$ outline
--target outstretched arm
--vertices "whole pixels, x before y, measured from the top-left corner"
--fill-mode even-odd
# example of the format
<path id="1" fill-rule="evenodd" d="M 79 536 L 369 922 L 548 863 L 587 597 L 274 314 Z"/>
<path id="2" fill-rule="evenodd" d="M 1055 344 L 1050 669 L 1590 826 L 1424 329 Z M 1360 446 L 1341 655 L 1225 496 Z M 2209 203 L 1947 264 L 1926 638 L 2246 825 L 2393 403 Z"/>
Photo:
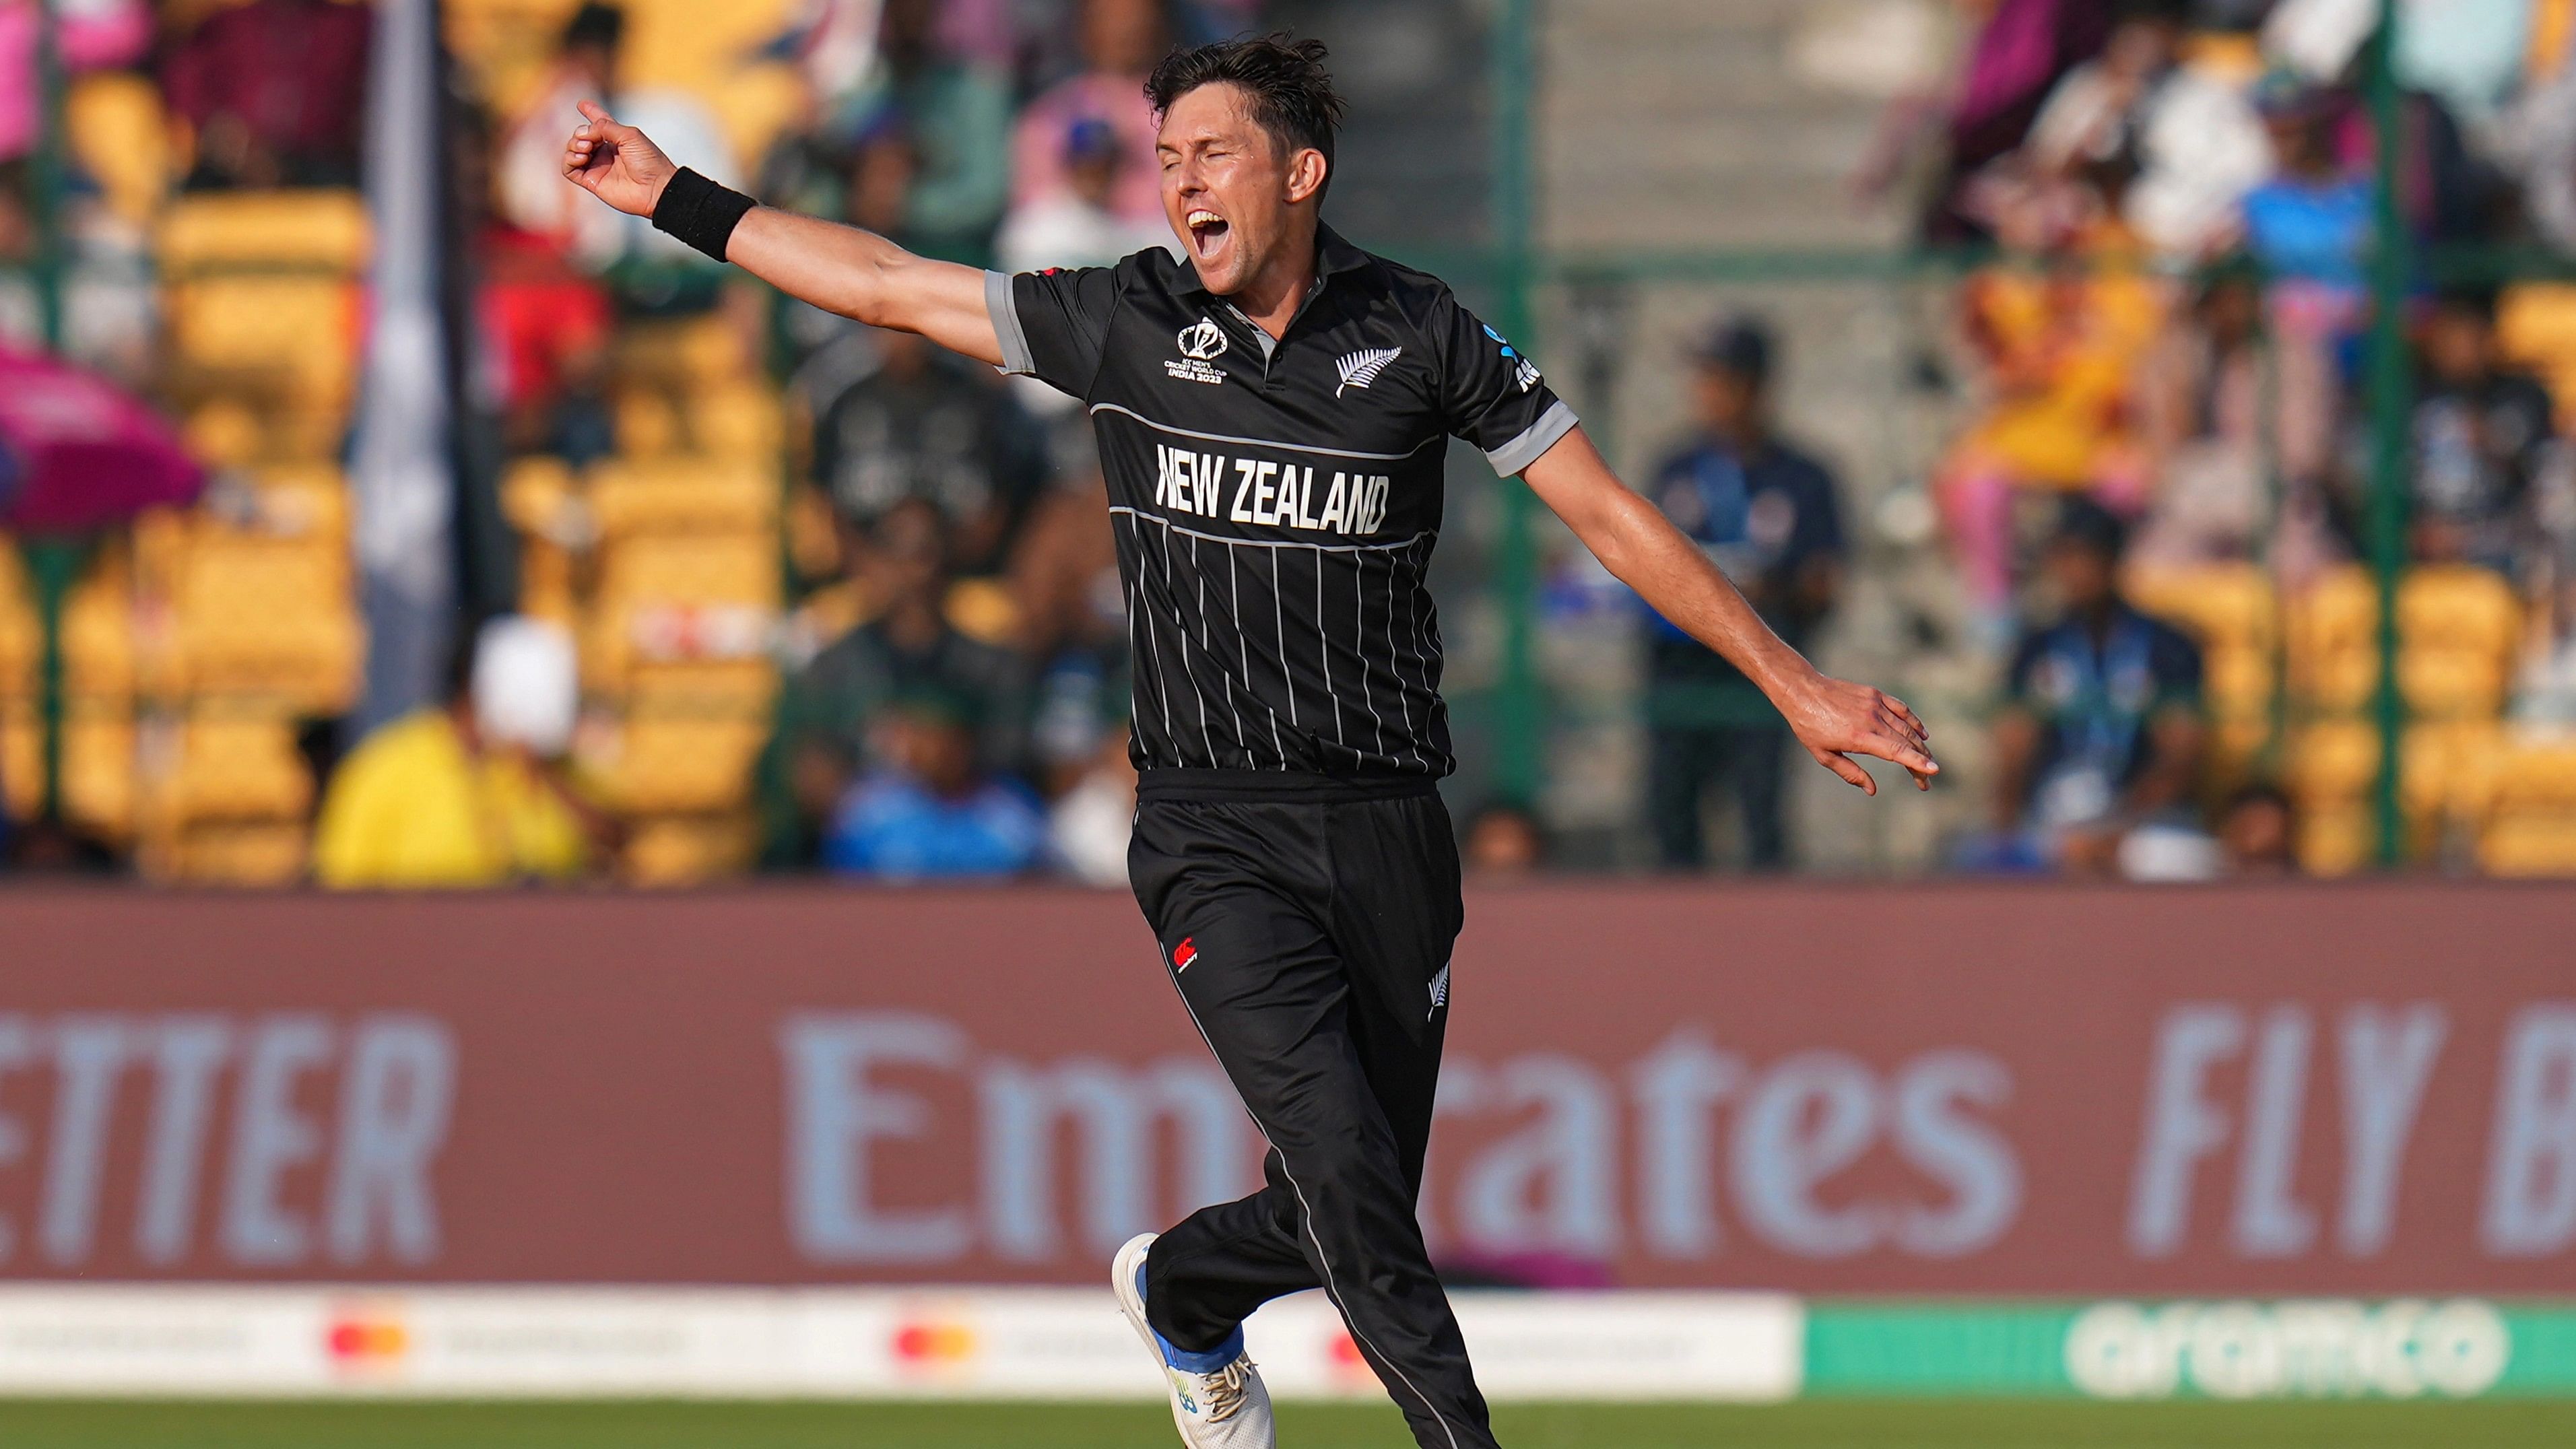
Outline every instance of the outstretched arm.
<path id="1" fill-rule="evenodd" d="M 1924 749 L 1929 734 L 1906 704 L 1874 688 L 1825 676 L 1772 631 L 1719 569 L 1657 510 L 1618 479 L 1579 427 L 1565 435 L 1521 476 L 1611 571 L 1669 620 L 1740 668 L 1779 708 L 1799 742 L 1816 760 L 1853 785 L 1875 795 L 1875 782 L 1849 756 L 1866 755 L 1902 765 L 1924 790 L 1940 768 Z"/>
<path id="2" fill-rule="evenodd" d="M 916 257 L 875 234 L 761 206 L 744 216 L 730 236 L 725 258 L 791 296 L 870 325 L 918 333 L 955 352 L 998 366 L 1005 360 L 986 303 L 984 274 L 972 268 Z M 649 219 L 678 166 L 639 130 L 615 122 L 604 109 L 584 101 L 585 123 L 573 133 L 564 156 L 566 177 L 620 211 Z"/>

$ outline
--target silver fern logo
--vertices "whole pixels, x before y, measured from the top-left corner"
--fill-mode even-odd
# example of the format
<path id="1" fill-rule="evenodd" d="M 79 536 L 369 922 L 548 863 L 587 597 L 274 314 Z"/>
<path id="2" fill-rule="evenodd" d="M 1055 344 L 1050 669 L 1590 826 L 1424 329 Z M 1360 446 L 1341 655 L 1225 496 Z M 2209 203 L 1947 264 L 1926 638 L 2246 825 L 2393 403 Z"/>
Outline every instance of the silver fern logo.
<path id="1" fill-rule="evenodd" d="M 1362 350 L 1342 357 L 1337 364 L 1342 384 L 1336 391 L 1337 398 L 1353 387 L 1365 390 L 1402 354 L 1402 347 Z"/>

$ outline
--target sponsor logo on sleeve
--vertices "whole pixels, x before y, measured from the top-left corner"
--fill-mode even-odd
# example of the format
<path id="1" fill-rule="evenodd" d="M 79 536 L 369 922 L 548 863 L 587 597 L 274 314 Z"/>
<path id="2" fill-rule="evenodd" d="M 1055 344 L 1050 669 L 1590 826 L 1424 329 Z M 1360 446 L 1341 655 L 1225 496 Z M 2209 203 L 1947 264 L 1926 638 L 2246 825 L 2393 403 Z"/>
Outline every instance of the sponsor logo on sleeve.
<path id="1" fill-rule="evenodd" d="M 1502 358 L 1513 365 L 1513 376 L 1520 392 L 1526 394 L 1537 386 L 1542 379 L 1542 374 L 1535 364 L 1521 354 L 1492 326 L 1486 325 L 1483 330 L 1500 348 Z"/>

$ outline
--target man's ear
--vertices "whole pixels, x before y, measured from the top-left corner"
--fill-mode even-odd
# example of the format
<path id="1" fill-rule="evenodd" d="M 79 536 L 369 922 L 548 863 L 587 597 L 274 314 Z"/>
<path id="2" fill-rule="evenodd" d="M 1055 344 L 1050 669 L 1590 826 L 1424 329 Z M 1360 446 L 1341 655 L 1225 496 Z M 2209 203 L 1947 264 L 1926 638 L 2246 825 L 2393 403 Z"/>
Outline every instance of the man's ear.
<path id="1" fill-rule="evenodd" d="M 1302 204 L 1320 193 L 1328 176 L 1329 164 L 1319 150 L 1310 147 L 1299 150 L 1289 158 L 1287 200 L 1290 205 Z"/>

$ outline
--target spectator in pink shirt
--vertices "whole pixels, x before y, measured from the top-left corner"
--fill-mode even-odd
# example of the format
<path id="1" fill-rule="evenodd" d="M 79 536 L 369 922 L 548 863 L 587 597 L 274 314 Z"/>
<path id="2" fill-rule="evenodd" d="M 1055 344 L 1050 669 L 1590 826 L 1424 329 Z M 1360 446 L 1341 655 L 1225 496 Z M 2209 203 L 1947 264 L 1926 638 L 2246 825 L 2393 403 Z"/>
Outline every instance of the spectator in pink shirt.
<path id="1" fill-rule="evenodd" d="M 74 72 L 128 64 L 141 54 L 151 40 L 151 14 L 141 0 L 64 0 L 57 5 L 59 50 L 65 68 Z M 0 164 L 31 154 L 38 132 L 38 80 L 35 63 L 38 0 L 0 0 Z"/>
<path id="2" fill-rule="evenodd" d="M 1085 0 L 1081 34 L 1088 69 L 1047 90 L 1023 112 L 1014 137 L 1015 209 L 1055 200 L 1072 189 L 1065 158 L 1065 139 L 1080 120 L 1097 120 L 1111 127 L 1127 160 L 1119 168 L 1111 207 L 1121 218 L 1148 222 L 1162 216 L 1153 116 L 1143 96 L 1143 78 L 1162 54 L 1167 41 L 1158 0 Z"/>
<path id="3" fill-rule="evenodd" d="M 189 187 L 351 186 L 356 183 L 371 22 L 369 8 L 323 0 L 255 0 L 211 15 L 167 58 L 161 79 L 172 111 L 195 131 L 196 163 Z"/>

